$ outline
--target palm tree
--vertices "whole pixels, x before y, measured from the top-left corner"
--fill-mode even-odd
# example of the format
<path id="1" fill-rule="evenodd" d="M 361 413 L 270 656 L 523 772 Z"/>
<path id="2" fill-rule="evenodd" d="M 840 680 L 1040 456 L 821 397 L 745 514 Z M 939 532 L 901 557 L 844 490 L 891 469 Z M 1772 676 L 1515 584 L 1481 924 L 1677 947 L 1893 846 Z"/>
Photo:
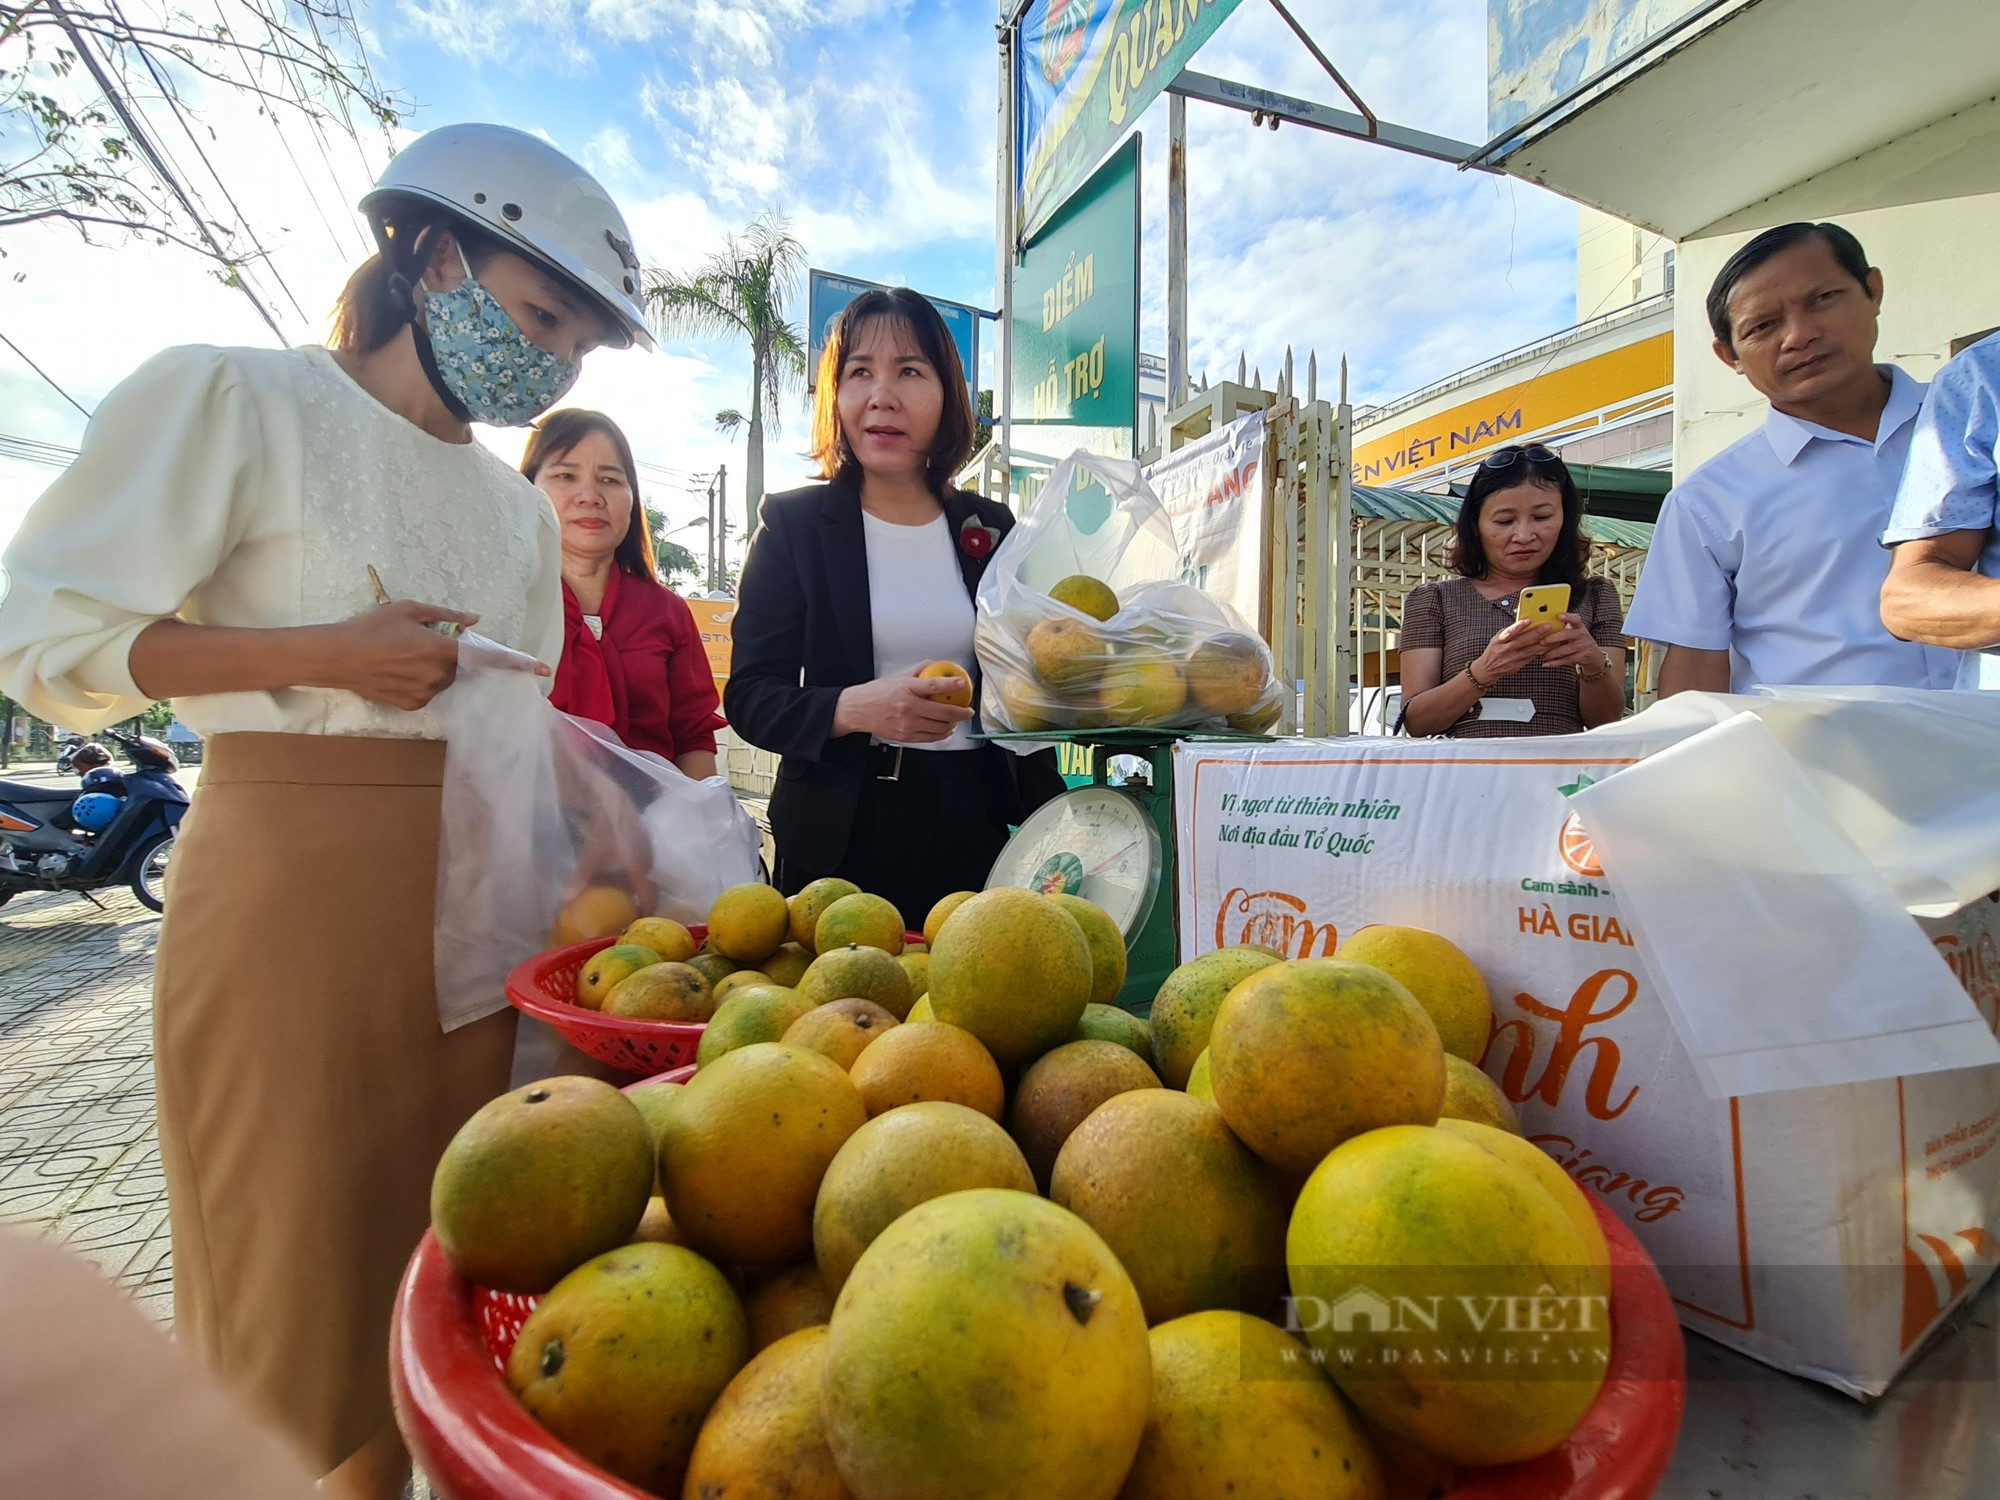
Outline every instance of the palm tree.
<path id="1" fill-rule="evenodd" d="M 690 275 L 655 270 L 649 277 L 645 295 L 663 334 L 669 337 L 744 337 L 750 344 L 752 363 L 745 482 L 748 530 L 756 529 L 763 491 L 765 426 L 777 432 L 784 395 L 801 387 L 806 373 L 806 341 L 801 329 L 785 319 L 786 304 L 795 293 L 805 258 L 804 247 L 791 235 L 783 218 L 769 213 L 762 215 Z"/>

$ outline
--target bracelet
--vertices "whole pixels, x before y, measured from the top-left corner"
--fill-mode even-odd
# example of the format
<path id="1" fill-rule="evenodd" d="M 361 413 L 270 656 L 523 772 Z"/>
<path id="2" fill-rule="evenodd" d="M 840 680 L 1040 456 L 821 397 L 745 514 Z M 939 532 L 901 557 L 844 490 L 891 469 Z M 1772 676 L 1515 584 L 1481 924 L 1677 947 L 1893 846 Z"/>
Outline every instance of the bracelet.
<path id="1" fill-rule="evenodd" d="M 1465 675 L 1471 680 L 1482 695 L 1491 689 L 1492 684 L 1480 681 L 1469 663 L 1464 669 Z"/>
<path id="2" fill-rule="evenodd" d="M 1592 683 L 1603 678 L 1610 669 L 1610 659 L 1608 654 L 1601 654 L 1599 670 L 1593 674 L 1585 674 L 1579 665 L 1574 669 L 1580 681 L 1584 683 Z"/>

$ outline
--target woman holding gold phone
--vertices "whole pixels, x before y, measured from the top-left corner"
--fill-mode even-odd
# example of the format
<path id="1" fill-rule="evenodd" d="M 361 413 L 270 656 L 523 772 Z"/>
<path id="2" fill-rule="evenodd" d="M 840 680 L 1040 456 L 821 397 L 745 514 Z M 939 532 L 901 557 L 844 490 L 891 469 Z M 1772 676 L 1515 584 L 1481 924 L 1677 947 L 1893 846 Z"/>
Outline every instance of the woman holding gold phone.
<path id="1" fill-rule="evenodd" d="M 1590 543 L 1581 533 L 1582 501 L 1564 462 L 1540 443 L 1500 448 L 1480 463 L 1460 509 L 1452 560 L 1459 579 L 1421 585 L 1405 600 L 1401 645 L 1404 730 L 1413 735 L 1482 738 L 1570 734 L 1616 721 L 1624 712 L 1624 643 L 1621 606 L 1609 579 L 1585 575 Z M 1569 605 L 1548 624 L 1535 617 L 1535 598 L 1553 587 L 1568 590 Z"/>

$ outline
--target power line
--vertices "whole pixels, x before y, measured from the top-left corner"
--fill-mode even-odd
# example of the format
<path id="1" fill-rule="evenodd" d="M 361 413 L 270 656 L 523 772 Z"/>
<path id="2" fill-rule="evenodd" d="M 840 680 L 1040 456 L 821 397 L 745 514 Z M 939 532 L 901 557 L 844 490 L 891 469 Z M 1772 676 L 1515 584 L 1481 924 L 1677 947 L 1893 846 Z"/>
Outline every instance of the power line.
<path id="1" fill-rule="evenodd" d="M 66 467 L 78 457 L 77 450 L 65 446 L 0 432 L 0 457 L 57 468 Z"/>
<path id="2" fill-rule="evenodd" d="M 303 308 L 264 247 L 247 215 L 243 211 L 200 143 L 186 116 L 182 103 L 153 60 L 149 50 L 141 45 L 136 50 L 151 77 L 160 88 L 163 100 L 237 219 L 258 254 L 260 266 L 266 268 L 303 321 L 310 321 Z M 131 25 L 115 1 L 111 0 L 110 11 L 131 31 Z"/>
<path id="3" fill-rule="evenodd" d="M 337 253 L 345 257 L 347 249 L 293 150 L 288 134 L 273 116 L 274 129 L 300 183 L 304 188 Z M 246 80 L 253 88 L 257 87 L 257 80 L 241 52 L 235 52 L 235 59 Z M 330 179 L 338 186 L 338 179 L 322 145 L 319 152 L 327 167 Z M 219 0 L 213 0 L 219 22 L 226 27 L 229 20 Z M 303 101 L 303 86 L 288 69 L 287 74 L 298 97 Z M 271 33 L 270 23 L 262 11 L 251 8 L 265 23 L 267 34 Z"/>
<path id="4" fill-rule="evenodd" d="M 94 414 L 85 408 L 18 346 L 0 332 L 0 342 L 3 342 L 46 383 L 88 419 Z"/>
<path id="5" fill-rule="evenodd" d="M 196 230 L 217 260 L 232 267 L 234 263 L 216 240 L 188 190 L 180 182 L 141 125 L 128 102 L 107 74 L 61 0 L 46 0 L 51 13 L 68 36 L 79 57 L 124 126 L 133 143 L 193 221 Z M 288 343 L 281 326 L 248 282 L 238 275 L 231 279 L 257 310 L 282 345 Z"/>

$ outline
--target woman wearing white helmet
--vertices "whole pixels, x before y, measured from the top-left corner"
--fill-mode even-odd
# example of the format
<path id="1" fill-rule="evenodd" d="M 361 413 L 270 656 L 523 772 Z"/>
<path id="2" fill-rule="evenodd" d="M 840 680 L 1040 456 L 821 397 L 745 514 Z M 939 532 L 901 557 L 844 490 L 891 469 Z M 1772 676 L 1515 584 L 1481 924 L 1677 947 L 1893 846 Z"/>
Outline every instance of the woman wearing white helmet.
<path id="1" fill-rule="evenodd" d="M 563 638 L 559 536 L 553 511 L 534 487 L 471 438 L 470 421 L 524 425 L 558 401 L 592 347 L 650 343 L 639 304 L 638 267 L 622 217 L 596 181 L 540 139 L 500 127 L 469 125 L 432 132 L 404 150 L 363 204 L 382 248 L 347 284 L 329 346 L 279 350 L 188 347 L 159 354 L 104 399 L 75 462 L 32 508 L 3 561 L 11 585 L 0 611 L 0 688 L 37 714 L 88 733 L 167 697 L 209 743 L 198 798 L 177 850 L 155 984 L 155 1061 L 180 1334 L 329 1475 L 335 1494 L 399 1495 L 407 1461 L 394 1432 L 385 1373 L 389 1312 L 400 1272 L 425 1226 L 432 1165 L 457 1126 L 508 1083 L 513 1025 L 505 1010 L 445 1034 L 432 990 L 432 923 L 443 746 L 436 701 L 456 672 L 454 634 L 427 625 L 468 626 L 553 665 Z M 397 598 L 378 607 L 371 571 Z"/>

